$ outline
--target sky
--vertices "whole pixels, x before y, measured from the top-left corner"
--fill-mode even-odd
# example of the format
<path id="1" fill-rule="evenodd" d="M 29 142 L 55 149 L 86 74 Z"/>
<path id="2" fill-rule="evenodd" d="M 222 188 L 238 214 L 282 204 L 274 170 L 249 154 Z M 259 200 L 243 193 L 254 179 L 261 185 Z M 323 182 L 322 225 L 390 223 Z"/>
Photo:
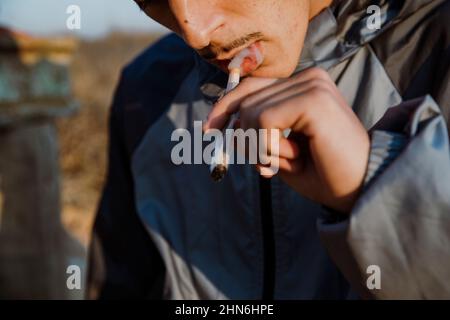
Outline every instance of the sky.
<path id="1" fill-rule="evenodd" d="M 145 15 L 132 0 L 0 0 L 0 24 L 35 35 L 44 35 L 73 34 L 85 38 L 93 38 L 103 36 L 112 30 L 127 31 L 154 32 L 168 32 L 166 29 L 160 26 Z M 70 14 L 66 13 L 67 9 L 71 5 L 77 5 L 80 9 L 80 30 L 69 30 L 66 25 L 66 21 L 70 18 Z"/>

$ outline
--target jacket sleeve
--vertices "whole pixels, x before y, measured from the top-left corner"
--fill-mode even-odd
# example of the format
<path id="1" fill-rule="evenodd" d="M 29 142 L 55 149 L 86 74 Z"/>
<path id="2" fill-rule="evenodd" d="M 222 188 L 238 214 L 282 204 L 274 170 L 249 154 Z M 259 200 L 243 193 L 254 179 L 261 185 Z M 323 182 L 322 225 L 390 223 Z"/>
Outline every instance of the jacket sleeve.
<path id="1" fill-rule="evenodd" d="M 335 262 L 350 282 L 353 288 L 364 298 L 396 299 L 450 298 L 450 161 L 449 140 L 446 122 L 437 103 L 429 96 L 422 98 L 405 102 L 399 106 L 390 109 L 376 126 L 371 130 L 372 142 L 370 158 L 364 188 L 350 215 L 342 216 L 327 211 L 318 222 L 319 231 L 323 242 Z M 379 276 L 379 286 L 368 285 L 376 271 Z"/>
<path id="2" fill-rule="evenodd" d="M 87 281 L 87 298 L 94 299 L 141 298 L 162 298 L 163 285 L 165 274 L 164 266 L 157 250 L 141 223 L 136 212 L 132 178 L 130 165 L 125 146 L 123 117 L 123 80 L 121 80 L 116 91 L 110 115 L 109 142 L 109 166 L 107 174 L 107 179 L 94 225 L 89 252 L 89 267 Z"/>

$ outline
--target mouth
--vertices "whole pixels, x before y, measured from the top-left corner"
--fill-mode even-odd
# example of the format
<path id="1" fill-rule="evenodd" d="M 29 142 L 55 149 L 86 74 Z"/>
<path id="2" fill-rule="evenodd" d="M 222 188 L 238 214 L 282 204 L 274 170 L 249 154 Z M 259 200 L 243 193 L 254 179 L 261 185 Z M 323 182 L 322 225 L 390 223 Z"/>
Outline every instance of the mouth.
<path id="1" fill-rule="evenodd" d="M 261 41 L 257 41 L 247 45 L 244 47 L 239 48 L 235 50 L 230 54 L 226 56 L 220 56 L 215 59 L 209 60 L 209 62 L 217 66 L 223 71 L 227 73 L 229 72 L 229 66 L 232 60 L 241 52 L 246 49 L 250 50 L 252 52 L 258 51 L 261 56 L 262 60 L 264 59 L 264 52 L 263 47 Z M 250 55 L 243 59 L 241 67 L 242 75 L 243 76 L 247 75 L 257 70 L 260 66 L 262 61 L 257 61 L 258 60 L 254 56 L 256 55 Z"/>

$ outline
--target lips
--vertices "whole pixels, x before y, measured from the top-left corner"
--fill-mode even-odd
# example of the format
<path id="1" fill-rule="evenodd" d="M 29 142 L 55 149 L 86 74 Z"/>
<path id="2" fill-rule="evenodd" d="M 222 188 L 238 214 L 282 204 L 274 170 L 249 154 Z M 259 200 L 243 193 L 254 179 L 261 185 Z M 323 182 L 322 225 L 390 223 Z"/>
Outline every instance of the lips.
<path id="1" fill-rule="evenodd" d="M 235 51 L 232 55 L 223 59 L 215 59 L 210 62 L 217 66 L 227 74 L 229 70 L 229 66 L 230 62 L 244 50 L 246 49 L 250 52 L 242 61 L 240 66 L 241 70 L 241 76 L 247 75 L 255 71 L 260 65 L 264 57 L 264 53 L 262 45 L 260 41 L 257 41 L 245 47 Z"/>
<path id="2" fill-rule="evenodd" d="M 240 62 L 241 76 L 247 75 L 253 72 L 260 66 L 264 59 L 264 56 L 261 50 L 260 44 L 254 43 L 238 54 L 238 57 L 241 53 L 245 54 L 243 60 Z M 235 62 L 236 58 L 228 65 L 229 70 Z"/>

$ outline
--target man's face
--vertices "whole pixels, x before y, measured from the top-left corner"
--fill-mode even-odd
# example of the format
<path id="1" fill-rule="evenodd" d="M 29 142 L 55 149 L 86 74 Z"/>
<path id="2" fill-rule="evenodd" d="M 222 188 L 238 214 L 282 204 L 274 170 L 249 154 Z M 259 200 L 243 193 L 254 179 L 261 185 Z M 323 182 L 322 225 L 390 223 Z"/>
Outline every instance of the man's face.
<path id="1" fill-rule="evenodd" d="M 298 62 L 303 45 L 310 14 L 310 0 L 135 0 L 148 16 L 178 34 L 194 49 L 204 58 L 218 66 L 225 71 L 229 61 L 241 50 L 254 43 L 259 47 L 264 57 L 263 63 L 256 70 L 251 73 L 252 76 L 280 78 L 287 77 L 293 73 Z"/>

